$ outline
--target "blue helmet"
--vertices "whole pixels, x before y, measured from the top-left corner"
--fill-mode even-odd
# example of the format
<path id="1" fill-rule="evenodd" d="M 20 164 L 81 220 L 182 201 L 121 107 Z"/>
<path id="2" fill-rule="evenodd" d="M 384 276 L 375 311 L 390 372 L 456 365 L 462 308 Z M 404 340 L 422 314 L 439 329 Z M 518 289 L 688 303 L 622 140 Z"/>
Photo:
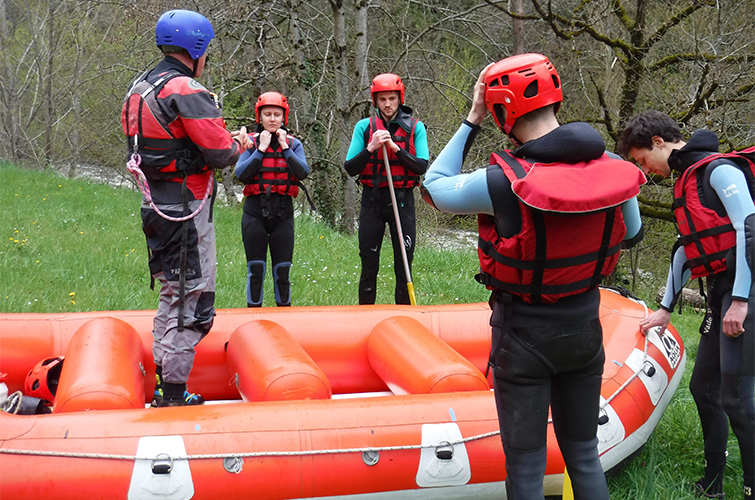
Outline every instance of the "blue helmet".
<path id="1" fill-rule="evenodd" d="M 155 34 L 157 46 L 168 45 L 177 46 L 185 49 L 194 60 L 199 59 L 207 50 L 210 40 L 214 38 L 214 33 L 210 21 L 202 15 L 196 12 L 188 10 L 171 10 L 162 14 L 157 22 Z"/>

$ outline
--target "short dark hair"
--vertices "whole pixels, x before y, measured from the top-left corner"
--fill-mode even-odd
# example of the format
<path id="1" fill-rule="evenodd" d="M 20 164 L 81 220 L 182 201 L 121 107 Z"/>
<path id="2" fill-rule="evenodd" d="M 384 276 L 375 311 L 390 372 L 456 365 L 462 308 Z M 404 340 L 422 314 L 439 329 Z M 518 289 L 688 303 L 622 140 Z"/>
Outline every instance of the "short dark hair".
<path id="1" fill-rule="evenodd" d="M 668 142 L 678 142 L 682 140 L 681 130 L 677 122 L 664 113 L 654 110 L 650 110 L 636 115 L 630 120 L 620 134 L 620 138 L 617 148 L 619 154 L 625 158 L 628 158 L 630 149 L 635 148 L 641 148 L 652 149 L 652 137 L 657 136 Z"/>
<path id="2" fill-rule="evenodd" d="M 183 52 L 189 55 L 188 51 L 182 47 L 173 45 L 161 45 L 157 47 L 163 52 L 163 54 L 175 53 L 179 53 Z"/>

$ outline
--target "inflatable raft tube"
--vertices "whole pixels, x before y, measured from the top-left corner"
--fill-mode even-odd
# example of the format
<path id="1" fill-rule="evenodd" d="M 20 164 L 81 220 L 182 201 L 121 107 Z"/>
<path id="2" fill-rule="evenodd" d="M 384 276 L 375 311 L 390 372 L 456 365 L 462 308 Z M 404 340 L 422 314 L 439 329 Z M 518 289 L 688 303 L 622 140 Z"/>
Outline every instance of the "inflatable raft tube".
<path id="1" fill-rule="evenodd" d="M 26 372 L 46 355 L 66 354 L 53 414 L 24 416 L 0 413 L 0 497 L 4 499 L 220 499 L 237 498 L 282 499 L 421 499 L 504 498 L 505 460 L 500 441 L 494 399 L 488 386 L 478 391 L 490 344 L 487 306 L 468 306 L 291 308 L 289 314 L 271 312 L 222 311 L 192 372 L 191 390 L 238 401 L 192 407 L 150 409 L 132 407 L 132 396 L 107 398 L 111 408 L 65 411 L 71 401 L 80 400 L 81 379 L 94 377 L 80 366 L 83 355 L 67 353 L 99 329 L 102 337 L 118 336 L 120 348 L 96 353 L 122 368 L 110 373 L 95 391 L 130 394 L 144 390 L 143 401 L 150 398 L 154 375 L 150 372 L 151 312 L 89 313 L 62 315 L 0 315 L 0 369 L 11 392 L 20 390 Z M 606 356 L 598 434 L 601 460 L 607 471 L 640 449 L 659 421 L 683 374 L 686 352 L 674 328 L 641 336 L 636 323 L 647 313 L 643 305 L 603 289 L 601 310 Z M 317 387 L 329 382 L 334 396 L 328 399 L 321 392 L 309 399 L 285 399 L 291 392 L 278 390 L 280 400 L 244 401 L 237 383 L 260 371 L 252 348 L 231 338 L 240 326 L 255 333 L 273 331 L 261 350 L 273 374 L 292 351 L 293 366 Z M 546 495 L 561 495 L 564 466 L 550 426 Z M 420 348 L 422 356 L 402 356 L 390 352 L 387 340 L 396 335 L 406 342 L 401 354 Z M 270 388 L 285 382 L 286 371 L 267 377 Z M 433 369 L 434 359 L 448 368 L 440 373 Z M 276 393 L 257 386 L 248 394 Z M 346 390 L 364 393 L 339 397 Z M 133 382 L 136 370 L 145 380 Z M 133 344 L 134 332 L 143 345 Z"/>

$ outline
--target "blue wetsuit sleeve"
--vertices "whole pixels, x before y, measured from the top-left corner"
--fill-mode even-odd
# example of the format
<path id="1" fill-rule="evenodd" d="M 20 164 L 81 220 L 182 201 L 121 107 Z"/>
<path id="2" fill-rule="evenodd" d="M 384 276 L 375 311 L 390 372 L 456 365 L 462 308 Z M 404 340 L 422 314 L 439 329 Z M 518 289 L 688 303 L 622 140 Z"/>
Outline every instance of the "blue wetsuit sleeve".
<path id="1" fill-rule="evenodd" d="M 482 168 L 470 173 L 460 173 L 467 152 L 478 130 L 469 124 L 465 122 L 460 127 L 456 133 L 446 145 L 427 171 L 423 184 L 437 209 L 445 212 L 457 214 L 477 214 L 481 213 L 494 215 L 493 205 L 488 188 L 486 168 Z"/>
<path id="2" fill-rule="evenodd" d="M 632 240 L 637 238 L 641 233 L 643 226 L 637 198 L 633 197 L 621 205 L 621 209 L 626 229 L 625 240 Z"/>
<path id="3" fill-rule="evenodd" d="M 752 271 L 748 266 L 746 258 L 745 225 L 745 218 L 755 212 L 755 206 L 747 186 L 747 182 L 743 172 L 733 165 L 721 164 L 713 169 L 710 176 L 711 187 L 716 191 L 736 232 L 736 262 L 735 277 L 732 292 L 732 297 L 742 300 L 748 299 L 752 282 Z"/>
<path id="4" fill-rule="evenodd" d="M 674 254 L 667 279 L 665 292 L 660 304 L 665 310 L 671 310 L 675 298 L 681 290 L 691 275 L 690 270 L 686 269 L 682 272 L 687 259 L 684 249 L 681 245 Z"/>
<path id="5" fill-rule="evenodd" d="M 420 121 L 418 121 L 415 127 L 414 134 L 414 140 L 415 156 L 420 159 L 429 160 L 429 148 L 427 138 L 426 128 L 424 124 Z"/>
<path id="6" fill-rule="evenodd" d="M 346 160 L 347 161 L 353 158 L 363 151 L 367 147 L 364 138 L 364 134 L 369 124 L 369 119 L 366 118 L 358 121 L 354 129 L 351 142 L 347 153 Z"/>
<path id="7" fill-rule="evenodd" d="M 289 167 L 296 179 L 301 180 L 307 177 L 309 173 L 309 169 L 302 144 L 299 140 L 294 138 L 292 146 L 284 151 L 283 153 Z"/>
<path id="8" fill-rule="evenodd" d="M 237 178 L 243 182 L 246 182 L 255 176 L 263 158 L 263 154 L 255 148 L 252 148 L 247 150 L 242 154 L 237 163 L 235 169 L 235 174 Z"/>

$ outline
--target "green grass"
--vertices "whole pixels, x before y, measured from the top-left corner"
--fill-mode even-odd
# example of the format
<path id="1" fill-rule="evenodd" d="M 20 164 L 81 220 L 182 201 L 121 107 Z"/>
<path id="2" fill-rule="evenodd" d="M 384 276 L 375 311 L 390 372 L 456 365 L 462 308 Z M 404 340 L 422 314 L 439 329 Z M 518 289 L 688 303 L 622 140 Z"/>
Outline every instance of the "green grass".
<path id="1" fill-rule="evenodd" d="M 140 196 L 137 192 L 61 177 L 50 171 L 30 171 L 3 164 L 0 168 L 0 208 L 4 216 L 0 226 L 0 312 L 61 312 L 134 309 L 155 309 L 158 294 L 149 288 L 146 244 L 142 233 L 139 212 Z M 296 240 L 292 271 L 292 304 L 297 305 L 336 305 L 357 303 L 360 266 L 357 239 L 340 234 L 311 216 L 303 215 L 296 218 Z M 464 252 L 442 251 L 422 246 L 421 240 L 415 256 L 412 276 L 418 304 L 435 304 L 487 300 L 487 292 L 472 279 L 479 266 L 473 247 Z M 215 209 L 218 261 L 217 308 L 245 307 L 246 266 L 240 228 L 241 210 L 217 205 Z M 377 303 L 392 303 L 395 285 L 390 240 L 382 248 Z M 264 304 L 274 306 L 272 282 L 268 265 Z"/>
<path id="2" fill-rule="evenodd" d="M 671 322 L 681 334 L 687 353 L 687 365 L 678 389 L 656 429 L 641 453 L 623 469 L 609 478 L 609 489 L 612 499 L 683 500 L 696 498 L 690 493 L 692 484 L 702 476 L 704 460 L 702 432 L 695 404 L 688 388 L 697 348 L 699 336 L 698 331 L 703 315 L 685 309 L 684 314 L 672 313 Z M 736 438 L 730 432 L 728 448 L 729 454 L 725 475 L 724 488 L 728 499 L 742 498 L 742 463 Z"/>
<path id="3" fill-rule="evenodd" d="M 0 312 L 62 312 L 156 308 L 158 293 L 149 289 L 146 246 L 141 230 L 139 213 L 140 193 L 62 177 L 51 171 L 29 171 L 0 162 L 0 210 L 4 214 L 0 226 Z M 608 479 L 612 499 L 660 500 L 693 499 L 688 487 L 702 474 L 703 459 L 701 431 L 695 406 L 687 388 L 694 360 L 701 316 L 687 311 L 682 315 L 674 313 L 672 322 L 682 334 L 689 359 L 681 385 L 648 444 L 629 465 Z M 357 237 L 339 234 L 313 217 L 303 215 L 296 218 L 296 243 L 291 274 L 293 305 L 325 305 L 356 304 L 359 269 Z M 438 250 L 424 245 L 420 234 L 413 267 L 413 280 L 419 305 L 487 301 L 487 291 L 472 279 L 479 266 L 474 248 Z M 215 209 L 218 256 L 217 308 L 245 307 L 246 266 L 240 231 L 241 210 L 217 205 Z M 392 303 L 394 286 L 391 244 L 387 240 L 383 247 L 378 288 L 378 303 Z M 725 490 L 730 499 L 741 497 L 741 460 L 735 438 L 730 438 Z M 269 269 L 265 284 L 265 305 L 274 305 Z M 423 228 L 425 241 L 433 240 L 432 228 Z"/>

